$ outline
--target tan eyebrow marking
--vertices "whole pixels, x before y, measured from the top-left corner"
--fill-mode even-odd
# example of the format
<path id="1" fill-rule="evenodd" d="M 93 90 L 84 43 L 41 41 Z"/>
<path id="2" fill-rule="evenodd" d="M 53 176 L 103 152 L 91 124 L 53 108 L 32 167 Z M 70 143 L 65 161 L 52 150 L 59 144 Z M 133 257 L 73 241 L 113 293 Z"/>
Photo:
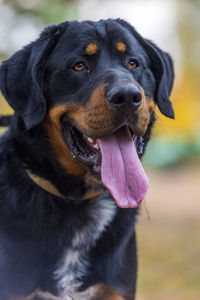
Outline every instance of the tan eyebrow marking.
<path id="1" fill-rule="evenodd" d="M 85 50 L 86 52 L 86 54 L 91 55 L 93 55 L 97 53 L 98 49 L 97 45 L 92 43 L 91 43 L 87 45 Z"/>
<path id="2" fill-rule="evenodd" d="M 117 42 L 116 46 L 117 50 L 121 52 L 125 52 L 127 47 L 126 48 L 126 44 L 122 42 Z"/>

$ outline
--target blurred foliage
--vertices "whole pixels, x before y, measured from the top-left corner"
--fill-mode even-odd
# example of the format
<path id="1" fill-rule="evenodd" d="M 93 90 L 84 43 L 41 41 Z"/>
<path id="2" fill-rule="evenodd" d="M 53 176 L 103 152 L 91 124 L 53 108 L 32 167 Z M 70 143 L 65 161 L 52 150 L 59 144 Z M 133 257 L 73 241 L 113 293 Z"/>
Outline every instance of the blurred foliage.
<path id="1" fill-rule="evenodd" d="M 11 114 L 13 111 L 9 105 L 7 103 L 1 94 L 0 95 L 0 114 Z"/>
<path id="2" fill-rule="evenodd" d="M 157 137 L 149 145 L 144 160 L 147 164 L 157 167 L 169 166 L 180 161 L 184 161 L 194 155 L 199 155 L 200 133 L 200 100 L 199 102 L 200 87 L 199 83 L 200 75 L 200 0 L 195 0 L 191 1 L 187 0 L 177 0 L 177 21 L 176 28 L 181 49 L 179 72 L 178 76 L 175 76 L 175 83 L 171 98 L 172 100 L 175 112 L 175 120 L 167 119 L 157 111 L 157 118 L 158 120 L 153 134 Z"/>
<path id="3" fill-rule="evenodd" d="M 182 62 L 185 72 L 190 71 L 194 75 L 200 76 L 200 18 L 200 0 L 192 1 L 186 1 L 178 0 L 177 30 L 182 46 Z M 200 81 L 198 77 L 193 77 L 196 78 L 196 81 Z"/>
<path id="4" fill-rule="evenodd" d="M 200 53 L 199 49 L 200 41 L 200 21 L 199 16 L 200 0 L 197 1 L 177 0 L 177 24 L 176 29 L 178 34 L 181 50 L 180 64 L 181 74 L 179 74 L 179 78 L 175 77 L 175 86 L 172 95 L 172 99 L 175 110 L 175 121 L 165 119 L 159 115 L 164 125 L 164 130 L 167 127 L 171 134 L 173 132 L 183 134 L 192 137 L 200 130 L 199 118 L 200 110 L 200 103 L 199 99 L 200 87 L 199 83 L 200 73 Z M 159 133 L 163 128 L 157 128 Z"/>
<path id="5" fill-rule="evenodd" d="M 169 139 L 163 136 L 154 138 L 153 140 L 149 142 L 148 146 L 148 150 L 145 154 L 143 160 L 144 163 L 149 166 L 158 168 L 171 166 L 180 162 L 188 160 L 196 156 L 200 155 L 200 135 L 192 142 L 185 137 L 180 135 L 177 135 L 176 139 Z"/>
<path id="6" fill-rule="evenodd" d="M 76 0 L 55 0 L 57 1 L 51 0 L 30 0 L 26 1 L 22 0 L 6 0 L 5 3 L 10 5 L 20 14 L 24 14 L 28 13 L 34 16 L 36 16 L 40 18 L 44 23 L 45 24 L 54 23 L 58 23 L 64 20 L 69 20 L 78 18 L 77 17 L 77 12 L 76 8 L 77 2 Z"/>

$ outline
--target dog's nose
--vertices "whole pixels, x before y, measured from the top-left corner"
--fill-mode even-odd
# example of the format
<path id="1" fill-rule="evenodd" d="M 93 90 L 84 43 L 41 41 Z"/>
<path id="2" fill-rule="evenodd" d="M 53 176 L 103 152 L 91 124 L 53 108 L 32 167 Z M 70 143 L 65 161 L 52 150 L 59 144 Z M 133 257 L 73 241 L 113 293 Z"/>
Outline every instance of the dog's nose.
<path id="1" fill-rule="evenodd" d="M 110 104 L 115 107 L 120 108 L 123 106 L 132 106 L 132 109 L 136 110 L 141 104 L 142 102 L 142 94 L 138 87 L 117 87 L 113 88 L 109 91 L 107 92 L 106 97 Z"/>

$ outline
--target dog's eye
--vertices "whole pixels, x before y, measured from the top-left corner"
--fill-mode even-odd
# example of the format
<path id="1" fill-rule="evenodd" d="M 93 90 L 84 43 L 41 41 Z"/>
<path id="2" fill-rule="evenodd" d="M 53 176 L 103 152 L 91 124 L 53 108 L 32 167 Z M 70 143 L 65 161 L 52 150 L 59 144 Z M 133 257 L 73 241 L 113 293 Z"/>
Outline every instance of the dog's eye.
<path id="1" fill-rule="evenodd" d="M 73 67 L 74 70 L 77 71 L 82 71 L 86 69 L 86 65 L 81 61 L 79 62 L 77 62 Z"/>
<path id="2" fill-rule="evenodd" d="M 128 66 L 130 69 L 134 69 L 138 67 L 139 64 L 138 63 L 135 59 L 130 59 L 128 62 Z"/>

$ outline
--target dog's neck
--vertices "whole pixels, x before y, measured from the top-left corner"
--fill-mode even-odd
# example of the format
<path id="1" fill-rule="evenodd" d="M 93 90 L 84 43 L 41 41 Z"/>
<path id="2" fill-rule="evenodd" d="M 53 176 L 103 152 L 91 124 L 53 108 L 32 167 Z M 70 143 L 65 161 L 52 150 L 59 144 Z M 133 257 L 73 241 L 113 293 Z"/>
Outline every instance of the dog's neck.
<path id="1" fill-rule="evenodd" d="M 30 172 L 32 171 L 26 170 L 27 173 L 32 180 L 39 186 L 44 190 L 55 196 L 62 198 L 65 198 L 64 195 L 61 194 L 55 186 L 56 185 L 54 185 L 48 180 L 44 178 L 39 176 L 32 173 Z"/>
<path id="2" fill-rule="evenodd" d="M 32 181 L 43 190 L 51 194 L 60 198 L 69 200 L 72 199 L 91 199 L 101 194 L 104 188 L 101 182 L 94 179 L 93 176 L 88 173 L 83 178 L 75 177 L 67 172 L 58 165 L 50 150 L 49 140 L 45 138 L 42 125 L 37 127 L 28 132 L 24 127 L 23 122 L 17 117 L 15 117 L 9 132 L 9 136 L 13 141 L 13 145 L 20 164 L 21 164 Z M 20 132 L 20 134 L 16 134 L 16 132 Z"/>
<path id="3" fill-rule="evenodd" d="M 48 180 L 42 177 L 32 173 L 30 170 L 26 170 L 27 173 L 32 180 L 41 188 L 47 192 L 51 194 L 60 198 L 61 198 L 65 199 L 66 197 L 60 193 L 58 189 L 57 189 L 55 185 Z M 89 190 L 84 196 L 83 198 L 84 200 L 89 199 L 91 199 L 98 196 L 102 193 L 102 190 Z M 70 197 L 71 200 L 73 197 Z M 69 197 L 66 198 L 70 199 L 69 198 Z"/>

